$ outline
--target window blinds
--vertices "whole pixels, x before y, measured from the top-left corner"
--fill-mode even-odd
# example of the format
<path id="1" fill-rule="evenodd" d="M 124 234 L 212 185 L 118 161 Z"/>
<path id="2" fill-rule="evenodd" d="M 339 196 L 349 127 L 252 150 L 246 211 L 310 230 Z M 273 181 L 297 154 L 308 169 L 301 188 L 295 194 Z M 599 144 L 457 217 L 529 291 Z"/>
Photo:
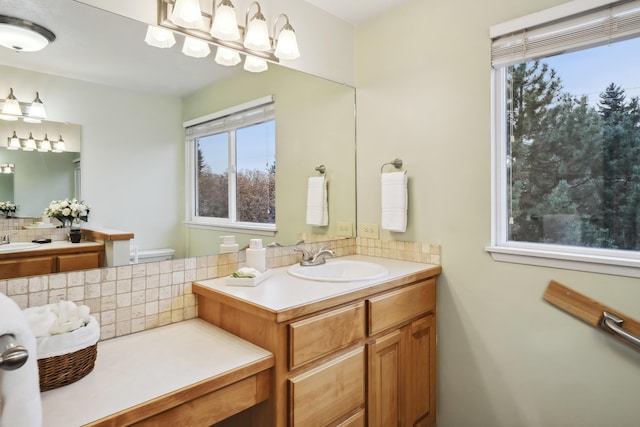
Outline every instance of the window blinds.
<path id="1" fill-rule="evenodd" d="M 507 34 L 492 39 L 492 66 L 497 67 L 506 66 L 556 54 L 569 52 L 632 38 L 640 35 L 640 0 L 611 3 L 607 6 L 558 19 L 549 23 L 513 31 Z"/>
<path id="2" fill-rule="evenodd" d="M 237 111 L 225 111 L 222 115 L 215 114 L 216 118 L 209 118 L 213 116 L 206 116 L 198 124 L 197 119 L 185 127 L 186 135 L 188 139 L 192 139 L 240 128 L 274 119 L 275 115 L 275 105 L 270 96 L 264 104 L 254 105 L 243 110 L 241 105 Z"/>

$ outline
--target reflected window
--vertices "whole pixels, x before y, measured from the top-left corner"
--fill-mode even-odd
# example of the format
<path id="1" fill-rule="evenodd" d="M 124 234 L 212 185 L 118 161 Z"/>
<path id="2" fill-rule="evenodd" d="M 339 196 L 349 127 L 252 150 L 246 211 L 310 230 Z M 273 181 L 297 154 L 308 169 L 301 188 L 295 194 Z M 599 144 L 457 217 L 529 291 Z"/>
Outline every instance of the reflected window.
<path id="1" fill-rule="evenodd" d="M 275 123 L 273 102 L 267 103 L 227 114 L 187 128 L 187 142 L 189 146 L 192 182 L 191 221 L 206 224 L 254 227 L 258 226 L 275 227 L 275 175 L 276 171 L 275 148 Z"/>

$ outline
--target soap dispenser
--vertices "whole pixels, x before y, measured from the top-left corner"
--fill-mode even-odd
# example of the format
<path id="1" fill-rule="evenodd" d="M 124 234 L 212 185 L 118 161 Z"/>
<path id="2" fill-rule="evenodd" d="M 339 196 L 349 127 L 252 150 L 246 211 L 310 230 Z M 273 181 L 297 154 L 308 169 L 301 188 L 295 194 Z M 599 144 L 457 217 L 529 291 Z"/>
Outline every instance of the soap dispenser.
<path id="1" fill-rule="evenodd" d="M 250 239 L 249 248 L 246 249 L 246 267 L 253 268 L 263 273 L 266 269 L 266 248 L 263 247 L 261 239 Z"/>
<path id="2" fill-rule="evenodd" d="M 220 246 L 220 252 L 222 253 L 226 253 L 237 252 L 238 250 L 238 245 L 235 241 L 235 236 L 231 235 L 227 236 L 220 236 L 223 241 L 223 242 Z"/>

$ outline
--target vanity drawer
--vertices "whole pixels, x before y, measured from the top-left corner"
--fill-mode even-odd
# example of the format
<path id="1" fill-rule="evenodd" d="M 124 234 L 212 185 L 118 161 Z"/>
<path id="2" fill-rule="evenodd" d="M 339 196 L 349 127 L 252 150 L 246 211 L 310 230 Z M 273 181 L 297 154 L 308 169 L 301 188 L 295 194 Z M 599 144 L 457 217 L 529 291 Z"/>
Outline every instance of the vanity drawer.
<path id="1" fill-rule="evenodd" d="M 369 335 L 373 335 L 386 329 L 403 323 L 435 309 L 436 297 L 436 279 L 432 278 L 419 283 L 371 298 L 367 301 L 369 314 L 368 325 L 368 331 Z"/>
<path id="2" fill-rule="evenodd" d="M 365 337 L 365 306 L 363 301 L 355 305 L 348 306 L 293 323 L 289 324 L 289 368 L 294 369 L 304 364 L 322 357 L 330 353 L 345 347 Z"/>
<path id="3" fill-rule="evenodd" d="M 335 420 L 345 416 L 359 407 L 363 407 L 365 399 L 365 357 L 364 348 L 360 347 L 336 359 L 297 377 L 289 379 L 290 417 L 290 425 L 303 427 L 324 426 Z"/>
<path id="4" fill-rule="evenodd" d="M 0 279 L 5 279 L 28 276 L 49 274 L 54 271 L 54 258 L 50 256 L 43 256 L 37 257 L 28 257 L 15 259 L 1 260 L 0 263 Z"/>
<path id="5" fill-rule="evenodd" d="M 65 272 L 86 269 L 98 268 L 101 267 L 100 257 L 100 253 L 96 252 L 64 255 L 59 255 L 57 258 L 57 272 Z"/>

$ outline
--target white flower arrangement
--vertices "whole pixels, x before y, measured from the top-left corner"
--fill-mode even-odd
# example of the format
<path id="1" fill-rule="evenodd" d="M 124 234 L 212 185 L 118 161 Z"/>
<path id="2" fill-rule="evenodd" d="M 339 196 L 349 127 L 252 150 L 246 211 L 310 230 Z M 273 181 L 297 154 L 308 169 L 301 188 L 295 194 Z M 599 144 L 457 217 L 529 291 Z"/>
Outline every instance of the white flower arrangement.
<path id="1" fill-rule="evenodd" d="M 17 205 L 10 201 L 2 201 L 4 202 L 0 202 L 0 211 L 4 212 L 5 213 L 11 213 L 16 211 L 17 209 Z"/>
<path id="2" fill-rule="evenodd" d="M 44 214 L 50 217 L 55 218 L 64 224 L 67 222 L 74 222 L 74 220 L 78 220 L 87 221 L 90 210 L 90 206 L 83 201 L 79 201 L 74 198 L 72 199 L 58 200 L 54 200 L 50 203 L 49 207 L 45 209 Z"/>

